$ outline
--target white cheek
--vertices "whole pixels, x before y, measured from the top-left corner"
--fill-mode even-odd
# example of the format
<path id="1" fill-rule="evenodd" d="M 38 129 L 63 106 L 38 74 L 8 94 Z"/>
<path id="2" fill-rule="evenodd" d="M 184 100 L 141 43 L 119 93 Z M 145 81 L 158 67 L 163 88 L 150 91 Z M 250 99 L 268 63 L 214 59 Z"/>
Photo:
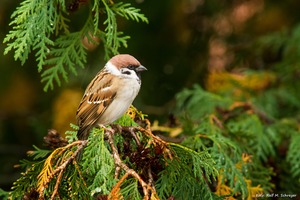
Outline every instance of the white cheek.
<path id="1" fill-rule="evenodd" d="M 127 74 L 122 74 L 122 76 L 126 77 L 124 78 L 129 78 L 139 80 L 139 79 L 135 71 L 134 70 L 130 70 L 131 73 L 129 75 Z"/>
<path id="2" fill-rule="evenodd" d="M 134 70 L 131 70 L 127 68 L 122 68 L 121 70 L 120 68 L 121 74 L 120 76 L 126 79 L 130 79 L 135 80 L 139 82 L 139 78 Z"/>
<path id="3" fill-rule="evenodd" d="M 106 69 L 111 73 L 115 75 L 121 75 L 121 73 L 117 68 L 117 67 L 110 62 L 107 62 L 105 66 Z"/>

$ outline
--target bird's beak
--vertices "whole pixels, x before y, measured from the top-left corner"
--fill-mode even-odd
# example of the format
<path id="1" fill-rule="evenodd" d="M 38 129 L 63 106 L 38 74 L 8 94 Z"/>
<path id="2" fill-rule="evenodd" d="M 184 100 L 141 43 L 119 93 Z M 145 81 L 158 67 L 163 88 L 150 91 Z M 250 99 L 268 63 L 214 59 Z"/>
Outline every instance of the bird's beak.
<path id="1" fill-rule="evenodd" d="M 146 71 L 147 71 L 147 68 L 141 65 L 139 66 L 136 68 L 135 67 L 135 71 L 139 72 Z"/>

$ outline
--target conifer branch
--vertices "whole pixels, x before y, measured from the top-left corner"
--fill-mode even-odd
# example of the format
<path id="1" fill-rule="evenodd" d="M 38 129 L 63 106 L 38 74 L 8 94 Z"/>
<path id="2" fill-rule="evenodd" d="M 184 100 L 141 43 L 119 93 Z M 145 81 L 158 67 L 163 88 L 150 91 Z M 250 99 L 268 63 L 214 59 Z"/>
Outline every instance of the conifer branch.
<path id="1" fill-rule="evenodd" d="M 130 37 L 125 35 L 118 29 L 117 18 L 122 17 L 128 20 L 140 21 L 148 23 L 148 19 L 142 14 L 140 9 L 134 7 L 128 3 L 114 3 L 110 1 L 103 0 L 87 1 L 83 4 L 92 4 L 89 8 L 84 16 L 88 16 L 82 28 L 76 32 L 71 32 L 72 27 L 71 12 L 73 5 L 77 10 L 82 7 L 78 5 L 80 1 L 66 5 L 66 1 L 62 0 L 23 0 L 11 16 L 12 20 L 9 24 L 12 28 L 3 40 L 7 45 L 4 52 L 5 55 L 10 51 L 14 51 L 14 56 L 15 60 L 20 60 L 22 65 L 27 61 L 30 53 L 34 50 L 37 63 L 37 68 L 38 72 L 42 72 L 42 82 L 45 82 L 44 90 L 53 89 L 55 81 L 60 87 L 62 77 L 67 82 L 70 71 L 73 75 L 77 75 L 77 67 L 83 67 L 86 63 L 86 50 L 83 46 L 82 38 L 87 37 L 89 42 L 93 41 L 88 35 L 92 33 L 92 35 L 100 38 L 104 48 L 104 57 L 106 60 L 113 55 L 118 54 L 118 49 L 123 46 L 127 48 L 127 41 Z M 100 29 L 101 24 L 100 19 L 105 27 L 104 30 Z"/>
<path id="2" fill-rule="evenodd" d="M 166 199 L 173 197 L 180 199 L 184 199 L 188 196 L 194 199 L 215 199 L 224 195 L 246 198 L 250 195 L 270 191 L 265 187 L 272 188 L 267 183 L 270 176 L 270 170 L 260 165 L 256 166 L 258 159 L 255 153 L 256 147 L 252 147 L 255 151 L 247 151 L 238 146 L 236 141 L 224 136 L 223 132 L 228 129 L 228 122 L 218 115 L 212 113 L 202 118 L 202 122 L 193 130 L 193 135 L 186 137 L 181 144 L 170 143 L 153 134 L 150 122 L 141 115 L 125 115 L 113 125 L 106 127 L 94 128 L 91 132 L 87 141 L 78 141 L 76 136 L 78 127 L 72 125 L 74 131 L 69 132 L 68 140 L 69 144 L 65 146 L 60 146 L 50 154 L 38 148 L 30 154 L 34 158 L 45 159 L 33 165 L 29 162 L 25 163 L 28 171 L 17 181 L 10 196 L 14 198 L 27 197 L 36 192 L 39 197 L 49 199 L 78 197 L 80 199 L 98 198 L 121 199 Z M 52 129 L 47 139 L 48 144 L 56 141 L 60 144 L 65 143 Z M 80 164 L 76 163 L 76 155 L 85 147 Z M 246 122 L 259 127 L 256 123 L 260 118 L 256 117 Z M 296 143 L 290 147 L 297 153 Z M 296 178 L 299 171 L 294 171 Z M 249 129 L 247 124 L 245 131 Z M 261 181 L 260 177 L 266 178 Z M 297 162 L 296 158 L 293 163 Z"/>
<path id="3" fill-rule="evenodd" d="M 52 153 L 48 158 L 52 159 L 53 156 L 51 156 L 52 154 L 56 154 L 56 152 L 59 152 L 57 153 L 61 154 L 66 150 L 71 148 L 74 146 L 78 146 L 75 152 L 67 159 L 60 165 L 55 169 L 48 175 L 47 173 L 47 177 L 46 179 L 42 179 L 43 183 L 42 183 L 41 187 L 38 188 L 39 195 L 39 199 L 43 199 L 44 193 L 45 188 L 47 188 L 49 183 L 57 173 L 59 173 L 58 178 L 57 176 L 55 187 L 51 197 L 51 199 L 54 199 L 57 194 L 58 187 L 60 183 L 62 176 L 63 173 L 66 168 L 71 161 L 74 160 L 81 150 L 85 147 L 88 142 L 87 140 L 82 140 L 84 141 L 79 140 L 67 145 L 68 146 L 58 148 L 58 149 L 55 150 L 60 150 L 61 148 L 61 151 L 54 151 Z M 46 162 L 44 168 L 47 167 L 47 163 Z M 43 169 L 42 172 L 40 174 L 44 173 Z"/>

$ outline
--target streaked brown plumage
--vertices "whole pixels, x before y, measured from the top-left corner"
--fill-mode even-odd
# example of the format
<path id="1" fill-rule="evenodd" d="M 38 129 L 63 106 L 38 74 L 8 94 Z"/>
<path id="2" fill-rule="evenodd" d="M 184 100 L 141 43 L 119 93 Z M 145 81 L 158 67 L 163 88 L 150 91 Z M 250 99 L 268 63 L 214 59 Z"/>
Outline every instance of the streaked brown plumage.
<path id="1" fill-rule="evenodd" d="M 105 66 L 95 77 L 88 86 L 80 103 L 77 112 L 77 123 L 80 129 L 77 134 L 79 139 L 85 139 L 89 136 L 89 131 L 94 127 L 98 125 L 105 125 L 113 122 L 122 116 L 130 106 L 139 91 L 141 82 L 140 77 L 140 72 L 147 70 L 133 56 L 126 54 L 121 54 L 116 56 L 115 56 L 108 61 Z"/>

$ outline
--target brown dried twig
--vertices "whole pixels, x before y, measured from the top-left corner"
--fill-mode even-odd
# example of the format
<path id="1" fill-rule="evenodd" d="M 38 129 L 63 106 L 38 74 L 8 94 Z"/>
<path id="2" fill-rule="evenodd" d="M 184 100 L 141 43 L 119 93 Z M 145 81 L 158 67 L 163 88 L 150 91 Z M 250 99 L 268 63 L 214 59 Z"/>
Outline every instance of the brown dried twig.
<path id="1" fill-rule="evenodd" d="M 55 199 L 55 197 L 57 194 L 58 189 L 60 182 L 61 179 L 63 174 L 64 170 L 61 170 L 57 178 L 56 184 L 55 185 L 54 190 L 52 194 L 50 199 L 53 200 L 51 199 Z"/>
<path id="2" fill-rule="evenodd" d="M 168 142 L 165 141 L 159 137 L 154 135 L 151 130 L 150 127 L 150 123 L 146 118 L 145 120 L 146 124 L 148 124 L 145 129 L 139 126 L 138 127 L 132 126 L 119 126 L 115 129 L 109 131 L 112 131 L 112 133 L 119 132 L 125 132 L 130 133 L 135 140 L 138 146 L 142 145 L 141 144 L 140 139 L 137 135 L 136 132 L 141 132 L 151 139 L 150 141 L 154 146 L 158 146 L 162 149 L 164 156 L 170 159 L 172 159 L 172 154 L 169 149 L 168 146 Z M 106 130 L 108 130 L 107 127 Z"/>
<path id="3" fill-rule="evenodd" d="M 135 127 L 135 130 L 139 131 L 145 134 L 154 141 L 151 142 L 155 145 L 153 146 L 159 146 L 161 148 L 165 158 L 166 156 L 167 158 L 172 160 L 172 154 L 169 148 L 168 147 L 168 143 L 157 136 L 154 135 L 150 129 L 145 129 L 141 127 Z"/>
<path id="4" fill-rule="evenodd" d="M 126 174 L 128 174 L 132 176 L 136 179 L 137 179 L 140 184 L 142 187 L 144 195 L 144 200 L 149 200 L 150 198 L 151 197 L 156 196 L 156 192 L 154 187 L 144 181 L 136 171 L 128 167 L 121 159 L 117 149 L 114 143 L 113 136 L 112 136 L 114 132 L 113 130 L 106 129 L 105 134 L 105 135 L 108 139 L 108 141 L 112 150 L 114 160 L 115 164 L 126 172 Z M 148 192 L 150 191 L 151 193 Z"/>

